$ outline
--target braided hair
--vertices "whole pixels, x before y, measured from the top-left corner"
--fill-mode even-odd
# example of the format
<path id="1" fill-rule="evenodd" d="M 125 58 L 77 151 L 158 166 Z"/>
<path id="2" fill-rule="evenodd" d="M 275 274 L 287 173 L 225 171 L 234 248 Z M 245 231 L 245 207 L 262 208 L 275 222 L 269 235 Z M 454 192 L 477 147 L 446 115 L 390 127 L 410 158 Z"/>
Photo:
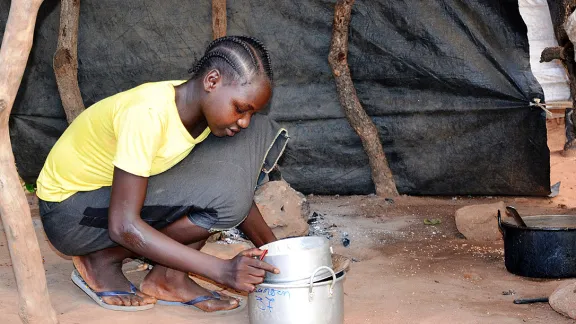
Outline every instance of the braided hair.
<path id="1" fill-rule="evenodd" d="M 265 72 L 271 83 L 273 80 L 273 74 L 271 66 L 271 62 L 269 53 L 267 49 L 262 42 L 257 39 L 253 37 L 247 36 L 236 36 L 240 39 L 246 42 L 252 46 L 256 50 L 259 59 L 262 63 Z"/>
<path id="2" fill-rule="evenodd" d="M 264 75 L 272 84 L 273 80 L 269 52 L 265 47 L 258 39 L 247 36 L 225 36 L 212 41 L 207 47 L 205 52 L 202 58 L 196 62 L 195 66 L 188 72 L 192 74 L 191 80 L 203 77 L 205 73 L 213 69 L 218 69 L 226 82 L 240 81 L 242 85 L 247 84 L 257 75 Z"/>

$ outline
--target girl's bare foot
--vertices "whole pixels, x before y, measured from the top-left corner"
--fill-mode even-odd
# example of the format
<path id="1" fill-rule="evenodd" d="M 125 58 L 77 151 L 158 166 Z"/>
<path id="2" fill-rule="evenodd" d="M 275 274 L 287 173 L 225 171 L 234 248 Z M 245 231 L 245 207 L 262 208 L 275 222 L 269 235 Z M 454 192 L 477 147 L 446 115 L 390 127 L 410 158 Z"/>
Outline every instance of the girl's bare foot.
<path id="1" fill-rule="evenodd" d="M 156 265 L 145 278 L 140 287 L 143 293 L 154 297 L 160 300 L 182 302 L 187 302 L 201 296 L 212 296 L 210 291 L 200 286 L 188 277 L 186 273 L 170 269 L 162 266 Z M 206 312 L 210 312 L 226 310 L 230 310 L 239 307 L 239 302 L 237 299 L 221 294 L 221 299 L 213 299 L 201 302 L 193 305 Z"/>
<path id="2" fill-rule="evenodd" d="M 124 275 L 122 271 L 122 260 L 117 262 L 113 255 L 108 255 L 113 252 L 105 250 L 98 251 L 85 256 L 75 256 L 72 258 L 74 265 L 82 278 L 92 290 L 96 292 L 113 291 L 130 291 L 130 284 L 128 280 Z M 155 298 L 145 294 L 138 290 L 135 295 L 101 297 L 103 302 L 111 305 L 124 306 L 140 306 L 157 303 Z"/>

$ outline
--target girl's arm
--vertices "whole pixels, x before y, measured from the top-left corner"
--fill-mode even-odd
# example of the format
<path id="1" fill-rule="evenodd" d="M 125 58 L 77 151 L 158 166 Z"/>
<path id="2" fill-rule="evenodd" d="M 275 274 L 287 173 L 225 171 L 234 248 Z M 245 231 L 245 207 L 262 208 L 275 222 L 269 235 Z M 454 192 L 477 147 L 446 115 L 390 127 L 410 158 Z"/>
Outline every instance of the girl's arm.
<path id="1" fill-rule="evenodd" d="M 249 238 L 256 247 L 259 247 L 265 244 L 276 241 L 277 239 L 275 235 L 270 228 L 266 223 L 263 218 L 256 204 L 253 201 L 252 206 L 246 219 L 239 225 L 239 229 Z"/>
<path id="2" fill-rule="evenodd" d="M 192 272 L 206 277 L 235 289 L 249 292 L 254 289 L 254 285 L 262 282 L 266 271 L 279 273 L 273 266 L 253 258 L 264 252 L 257 249 L 247 250 L 230 260 L 223 260 L 188 247 L 172 239 L 150 226 L 141 219 L 140 214 L 146 195 L 148 178 L 137 176 L 115 167 L 114 171 L 109 213 L 109 232 L 112 240 L 137 254 L 145 257 L 171 268 L 186 272 Z"/>

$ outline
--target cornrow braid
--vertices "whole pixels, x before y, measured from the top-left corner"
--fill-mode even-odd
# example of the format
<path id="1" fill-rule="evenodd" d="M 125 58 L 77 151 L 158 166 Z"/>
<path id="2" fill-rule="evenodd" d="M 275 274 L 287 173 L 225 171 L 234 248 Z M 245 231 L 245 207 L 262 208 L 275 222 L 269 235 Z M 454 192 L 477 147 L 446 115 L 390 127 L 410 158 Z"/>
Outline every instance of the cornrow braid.
<path id="1" fill-rule="evenodd" d="M 258 75 L 265 74 L 272 84 L 272 74 L 268 52 L 262 43 L 258 40 L 252 37 L 242 36 L 226 36 L 216 39 L 210 43 L 201 59 L 189 71 L 192 75 L 191 79 L 195 79 L 200 77 L 210 69 L 218 69 L 227 82 L 239 81 L 243 84 L 249 83 L 254 75 Z"/>
<path id="2" fill-rule="evenodd" d="M 200 69 L 206 62 L 208 57 L 204 56 L 199 60 L 198 60 L 194 66 L 195 67 L 190 68 L 188 71 L 189 74 L 196 74 Z"/>
<path id="3" fill-rule="evenodd" d="M 252 63 L 255 68 L 258 68 L 258 63 L 255 57 L 254 56 L 253 51 L 249 48 L 248 44 L 235 36 L 224 36 L 213 41 L 209 44 L 206 50 L 207 53 L 211 51 L 211 50 L 219 44 L 223 42 L 230 41 L 240 45 L 244 48 L 247 53 L 249 53 L 251 60 Z"/>
<path id="4" fill-rule="evenodd" d="M 200 61 L 196 64 L 194 68 L 193 68 L 188 72 L 194 74 L 198 72 L 209 59 L 216 57 L 222 59 L 228 63 L 233 70 L 241 76 L 241 72 L 229 58 L 223 53 L 219 51 L 215 51 L 208 53 L 202 57 Z"/>
<path id="5" fill-rule="evenodd" d="M 238 36 L 236 37 L 248 43 L 258 51 L 262 54 L 260 55 L 264 69 L 268 77 L 271 82 L 273 81 L 273 72 L 271 66 L 271 61 L 269 52 L 263 43 L 259 40 L 253 37 L 249 36 Z"/>

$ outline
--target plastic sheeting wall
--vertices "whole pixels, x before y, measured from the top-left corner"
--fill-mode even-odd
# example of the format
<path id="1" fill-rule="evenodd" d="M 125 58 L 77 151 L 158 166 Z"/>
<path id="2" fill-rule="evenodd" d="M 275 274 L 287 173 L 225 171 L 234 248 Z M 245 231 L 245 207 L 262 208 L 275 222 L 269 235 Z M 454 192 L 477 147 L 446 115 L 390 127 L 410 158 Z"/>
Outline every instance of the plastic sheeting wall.
<path id="1" fill-rule="evenodd" d="M 359 0 L 354 4 L 350 34 L 349 63 L 360 100 L 377 125 L 400 192 L 410 194 L 475 194 L 546 195 L 549 191 L 549 153 L 546 143 L 545 118 L 541 110 L 529 105 L 534 98 L 544 99 L 542 90 L 530 71 L 526 27 L 520 15 L 517 0 L 495 0 L 473 1 L 449 0 L 419 1 Z M 299 191 L 324 194 L 362 194 L 374 191 L 367 160 L 358 137 L 351 129 L 338 102 L 334 81 L 327 62 L 335 0 L 271 1 L 228 1 L 228 34 L 251 34 L 263 40 L 271 51 L 276 82 L 270 115 L 287 127 L 292 137 L 282 165 L 283 176 Z M 139 1 L 84 0 L 81 5 L 79 37 L 79 84 L 86 105 L 144 82 L 183 78 L 211 39 L 211 1 Z M 13 112 L 10 129 L 19 172 L 28 182 L 36 177 L 50 148 L 66 126 L 51 64 L 56 45 L 59 14 L 58 1 L 45 1 L 39 14 L 34 47 Z M 0 20 L 2 27 L 8 14 L 9 0 L 0 0 Z"/>

